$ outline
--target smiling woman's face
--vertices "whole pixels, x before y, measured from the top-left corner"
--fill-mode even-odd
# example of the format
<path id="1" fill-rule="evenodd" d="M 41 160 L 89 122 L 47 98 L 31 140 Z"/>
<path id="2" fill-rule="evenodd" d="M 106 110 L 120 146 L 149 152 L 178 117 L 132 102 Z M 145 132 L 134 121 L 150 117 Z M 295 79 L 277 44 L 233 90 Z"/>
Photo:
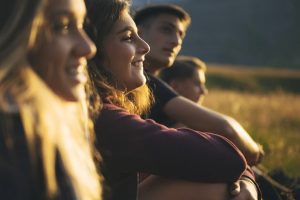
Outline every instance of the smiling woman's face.
<path id="1" fill-rule="evenodd" d="M 103 64 L 112 74 L 117 84 L 118 89 L 126 91 L 130 91 L 145 84 L 146 80 L 143 70 L 143 63 L 146 55 L 150 49 L 147 43 L 140 38 L 137 33 L 137 28 L 132 18 L 126 9 L 121 13 L 121 17 L 116 21 L 111 30 L 109 34 L 104 41 L 104 48 L 103 46 L 105 56 Z"/>
<path id="2" fill-rule="evenodd" d="M 34 69 L 46 83 L 57 95 L 66 100 L 71 101 L 77 101 L 84 96 L 85 92 L 84 87 L 87 79 L 86 74 L 86 67 L 87 59 L 92 57 L 95 54 L 96 48 L 87 36 L 83 29 L 83 24 L 86 12 L 85 4 L 83 0 L 51 0 L 51 2 L 47 9 L 47 13 L 45 15 L 45 27 L 47 31 L 38 35 L 38 40 L 37 45 L 30 50 L 29 57 L 31 63 Z"/>

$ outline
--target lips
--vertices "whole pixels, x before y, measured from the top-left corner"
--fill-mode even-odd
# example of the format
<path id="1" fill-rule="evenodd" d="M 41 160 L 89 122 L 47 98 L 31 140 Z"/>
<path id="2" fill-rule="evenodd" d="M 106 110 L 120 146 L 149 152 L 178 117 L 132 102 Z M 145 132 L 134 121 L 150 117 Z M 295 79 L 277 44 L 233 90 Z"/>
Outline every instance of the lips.
<path id="1" fill-rule="evenodd" d="M 67 67 L 66 69 L 66 73 L 69 79 L 76 84 L 80 84 L 78 83 L 84 84 L 87 80 L 86 74 L 85 71 L 85 65 L 78 65 L 76 66 Z"/>
<path id="2" fill-rule="evenodd" d="M 167 53 L 169 55 L 174 55 L 175 53 L 174 49 L 170 48 L 163 48 L 163 51 Z"/>
<path id="3" fill-rule="evenodd" d="M 134 61 L 133 60 L 132 65 L 136 67 L 143 68 L 143 64 L 144 60 L 143 59 L 139 59 L 139 60 Z"/>

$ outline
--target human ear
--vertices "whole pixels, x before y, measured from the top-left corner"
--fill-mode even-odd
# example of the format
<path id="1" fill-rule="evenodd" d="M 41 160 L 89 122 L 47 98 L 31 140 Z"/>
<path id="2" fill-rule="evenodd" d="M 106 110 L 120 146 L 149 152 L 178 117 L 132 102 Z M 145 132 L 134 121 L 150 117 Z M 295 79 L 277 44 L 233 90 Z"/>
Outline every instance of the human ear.
<path id="1" fill-rule="evenodd" d="M 175 80 L 171 80 L 168 84 L 175 90 L 178 91 L 176 90 L 180 90 L 180 85 L 182 84 L 178 83 L 179 82 Z"/>

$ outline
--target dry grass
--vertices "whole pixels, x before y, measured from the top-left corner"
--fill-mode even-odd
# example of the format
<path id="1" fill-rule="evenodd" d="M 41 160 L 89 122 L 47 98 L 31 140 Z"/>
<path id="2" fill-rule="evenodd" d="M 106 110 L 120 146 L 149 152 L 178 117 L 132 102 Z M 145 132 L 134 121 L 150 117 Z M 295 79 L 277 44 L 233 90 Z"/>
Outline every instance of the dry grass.
<path id="1" fill-rule="evenodd" d="M 263 144 L 267 155 L 262 163 L 270 169 L 282 168 L 287 173 L 292 176 L 300 176 L 300 95 L 294 95 L 281 92 L 277 93 L 262 94 L 244 93 L 236 91 L 215 90 L 211 89 L 204 103 L 208 107 L 231 116 L 238 120 L 259 143 Z"/>
<path id="2" fill-rule="evenodd" d="M 296 70 L 280 68 L 276 68 L 276 69 L 268 67 L 260 66 L 262 67 L 255 66 L 257 67 L 242 66 L 238 65 L 238 66 L 233 65 L 215 64 L 209 63 L 208 66 L 208 72 L 212 74 L 223 74 L 227 75 L 230 74 L 230 76 L 237 76 L 241 77 L 242 76 L 244 77 L 255 76 L 259 75 L 260 76 L 283 77 L 291 77 L 289 78 L 296 77 L 300 77 L 300 70 Z"/>

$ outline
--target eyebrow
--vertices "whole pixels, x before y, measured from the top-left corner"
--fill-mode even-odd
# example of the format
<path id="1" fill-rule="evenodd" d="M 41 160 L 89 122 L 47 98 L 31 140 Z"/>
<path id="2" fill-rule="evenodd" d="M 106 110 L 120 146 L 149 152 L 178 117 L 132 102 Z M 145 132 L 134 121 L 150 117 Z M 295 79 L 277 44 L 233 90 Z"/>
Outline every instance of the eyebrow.
<path id="1" fill-rule="evenodd" d="M 178 27 L 172 23 L 168 21 L 161 21 L 160 23 L 163 25 L 171 26 L 172 28 L 182 33 L 183 37 L 185 34 L 185 30 L 183 29 L 176 28 Z"/>
<path id="2" fill-rule="evenodd" d="M 167 25 L 170 26 L 175 29 L 177 29 L 177 27 L 172 23 L 168 21 L 161 21 L 162 26 L 163 25 Z"/>
<path id="3" fill-rule="evenodd" d="M 86 12 L 82 17 L 80 14 L 76 15 L 72 12 L 64 10 L 60 10 L 56 11 L 50 15 L 51 18 L 56 17 L 66 17 L 75 19 L 79 18 L 85 20 L 86 16 Z"/>
<path id="4" fill-rule="evenodd" d="M 118 34 L 128 31 L 136 32 L 136 30 L 131 26 L 127 26 L 123 28 L 116 33 Z"/>

